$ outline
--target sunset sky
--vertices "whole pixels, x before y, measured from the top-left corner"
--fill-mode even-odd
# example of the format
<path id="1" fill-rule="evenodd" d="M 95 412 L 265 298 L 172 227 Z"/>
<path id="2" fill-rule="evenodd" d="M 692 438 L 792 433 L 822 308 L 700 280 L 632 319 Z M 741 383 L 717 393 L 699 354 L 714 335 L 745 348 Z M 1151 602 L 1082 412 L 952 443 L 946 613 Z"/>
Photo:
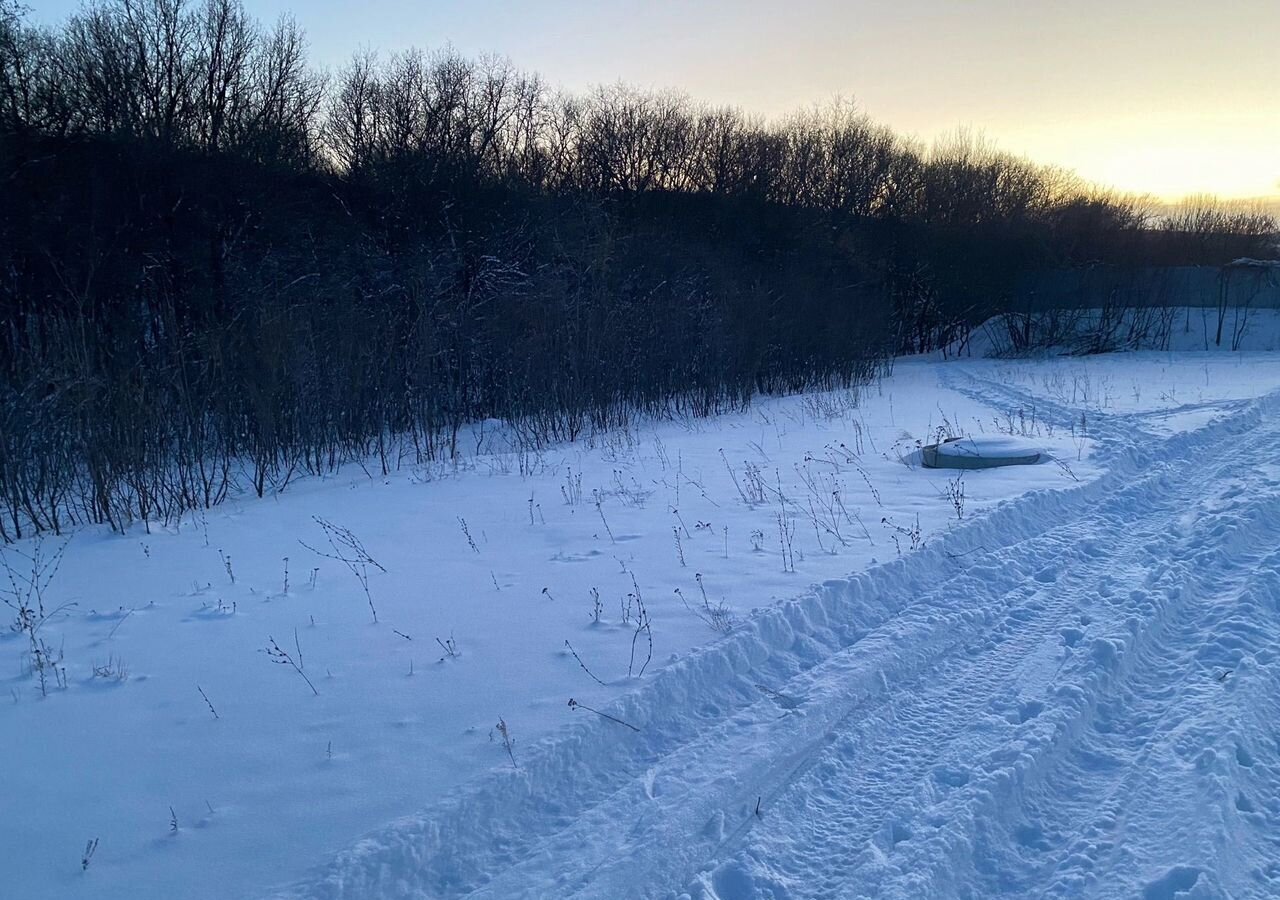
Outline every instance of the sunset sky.
<path id="1" fill-rule="evenodd" d="M 315 63 L 338 67 L 360 46 L 383 50 L 451 45 L 469 55 L 496 51 L 557 85 L 576 90 L 619 80 L 647 87 L 678 88 L 698 98 L 772 116 L 837 95 L 854 98 L 873 118 L 926 142 L 961 125 L 980 131 L 1002 149 L 1072 168 L 1090 180 L 1166 199 L 1204 191 L 1225 198 L 1280 197 L 1280 0 L 1076 0 L 1072 3 L 1006 0 L 896 0 L 892 2 L 717 0 L 554 0 L 510 2 L 488 0 L 245 0 L 249 11 L 266 22 L 290 11 L 309 34 Z M 38 21 L 55 22 L 80 6 L 79 0 L 28 0 Z"/>

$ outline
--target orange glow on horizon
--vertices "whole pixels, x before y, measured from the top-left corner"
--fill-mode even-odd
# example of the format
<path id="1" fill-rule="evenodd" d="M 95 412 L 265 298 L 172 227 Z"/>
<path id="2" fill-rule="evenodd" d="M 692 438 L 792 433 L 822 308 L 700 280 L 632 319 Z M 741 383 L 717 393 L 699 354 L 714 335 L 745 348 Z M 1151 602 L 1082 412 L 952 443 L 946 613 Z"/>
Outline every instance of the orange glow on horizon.
<path id="1" fill-rule="evenodd" d="M 1220 121 L 1198 122 L 1193 125 L 1164 116 L 1159 120 L 1102 121 L 1095 123 L 1074 123 L 1068 128 L 1049 128 L 1040 133 L 1011 134 L 1009 144 L 1037 162 L 1058 164 L 1073 170 L 1089 181 L 1128 193 L 1150 196 L 1171 203 L 1190 195 L 1208 194 L 1222 200 L 1280 202 L 1280 117 L 1266 122 L 1222 116 Z"/>

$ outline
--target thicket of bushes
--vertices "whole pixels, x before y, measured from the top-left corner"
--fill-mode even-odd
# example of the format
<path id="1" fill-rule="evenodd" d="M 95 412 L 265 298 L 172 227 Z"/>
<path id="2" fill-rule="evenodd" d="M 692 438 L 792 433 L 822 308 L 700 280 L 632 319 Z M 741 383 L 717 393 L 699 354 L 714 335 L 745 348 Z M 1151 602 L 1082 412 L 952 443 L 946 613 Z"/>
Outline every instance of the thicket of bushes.
<path id="1" fill-rule="evenodd" d="M 930 349 L 1002 308 L 1023 272 L 1050 266 L 1218 261 L 1255 254 L 1273 223 L 1255 216 L 1190 232 L 1185 228 L 1150 228 L 1134 202 L 1089 189 L 1068 174 L 1004 155 L 961 135 L 926 152 L 838 102 L 773 123 L 671 94 L 612 87 L 568 97 L 500 59 L 467 60 L 451 53 L 360 56 L 332 79 L 308 65 L 302 33 L 289 21 L 264 29 L 234 0 L 114 0 L 89 7 L 54 30 L 30 27 L 14 0 L 0 0 L 0 366 L 0 538 L 84 522 L 168 519 L 227 497 L 243 477 L 261 495 L 297 473 L 318 473 L 377 454 L 384 468 L 453 454 L 463 424 L 492 417 L 512 422 L 531 445 L 625 422 L 637 412 L 703 415 L 743 404 L 755 393 L 865 382 L 893 352 Z"/>

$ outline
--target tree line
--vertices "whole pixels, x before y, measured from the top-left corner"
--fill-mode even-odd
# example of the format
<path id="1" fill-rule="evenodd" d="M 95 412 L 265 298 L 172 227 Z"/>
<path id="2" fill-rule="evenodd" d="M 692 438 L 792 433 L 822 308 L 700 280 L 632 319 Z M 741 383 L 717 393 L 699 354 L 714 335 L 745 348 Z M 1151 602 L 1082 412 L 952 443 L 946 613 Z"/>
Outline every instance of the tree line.
<path id="1" fill-rule="evenodd" d="M 456 455 L 466 425 L 497 418 L 527 447 L 576 437 L 644 415 L 705 415 L 742 406 L 758 393 L 866 383 L 893 354 L 933 349 L 1007 305 L 1024 273 L 1052 267 L 1215 263 L 1265 253 L 1275 222 L 1212 208 L 1153 223 L 1135 200 L 1090 187 L 1069 173 L 1002 153 L 965 132 L 926 148 L 875 123 L 841 100 L 770 121 L 668 92 L 609 85 L 581 95 L 558 91 L 499 57 L 469 59 L 450 51 L 358 55 L 332 75 L 310 64 L 304 35 L 289 18 L 264 27 L 236 0 L 102 0 L 51 28 L 34 27 L 15 0 L 0 1 L 0 538 L 88 523 L 168 520 L 218 502 L 245 485 L 261 495 L 298 476 L 373 458 L 382 469 Z"/>

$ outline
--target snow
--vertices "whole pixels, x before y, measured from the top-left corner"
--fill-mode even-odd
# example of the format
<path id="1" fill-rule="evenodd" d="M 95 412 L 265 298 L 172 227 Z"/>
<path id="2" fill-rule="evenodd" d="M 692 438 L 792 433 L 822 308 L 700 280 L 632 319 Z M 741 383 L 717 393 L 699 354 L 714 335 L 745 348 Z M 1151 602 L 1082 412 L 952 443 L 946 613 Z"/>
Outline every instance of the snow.
<path id="1" fill-rule="evenodd" d="M 121 898 L 493 896 L 692 897 L 1077 895 L 1091 892 L 1265 896 L 1280 889 L 1266 834 L 1280 814 L 1277 670 L 1280 467 L 1267 453 L 1277 440 L 1280 367 L 1268 353 L 1135 353 L 1086 359 L 907 361 L 859 397 L 843 392 L 760 401 L 749 410 L 704 421 L 659 422 L 534 454 L 503 452 L 501 431 L 479 428 L 459 465 L 297 482 L 272 499 L 235 501 L 170 531 L 76 532 L 45 597 L 47 608 L 74 603 L 44 626 L 65 657 L 67 687 L 41 697 L 18 635 L 0 636 L 0 664 L 12 697 L 0 709 L 0 738 L 8 774 L 0 819 L 0 861 L 12 896 Z M 913 460 L 920 446 L 955 433 L 1032 442 L 1054 458 L 1049 464 L 963 473 L 923 470 Z M 316 516 L 350 530 L 382 568 L 369 567 L 368 598 L 348 568 L 303 548 L 330 549 Z M 316 687 L 265 653 L 272 638 Z M 637 590 L 652 627 L 637 631 Z M 509 756 L 495 727 L 502 720 L 514 741 Z M 83 869 L 84 843 L 100 843 Z"/>

